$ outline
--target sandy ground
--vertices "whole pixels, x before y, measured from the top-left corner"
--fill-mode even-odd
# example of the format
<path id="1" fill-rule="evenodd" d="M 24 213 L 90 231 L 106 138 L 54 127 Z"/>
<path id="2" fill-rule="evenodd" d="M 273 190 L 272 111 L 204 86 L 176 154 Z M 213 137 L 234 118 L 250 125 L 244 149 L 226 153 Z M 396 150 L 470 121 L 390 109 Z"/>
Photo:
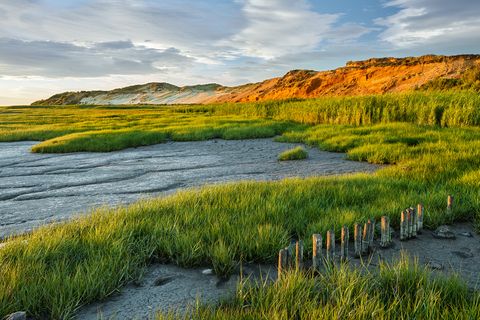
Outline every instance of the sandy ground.
<path id="1" fill-rule="evenodd" d="M 379 167 L 370 164 L 345 160 L 345 154 L 324 152 L 308 147 L 309 159 L 300 161 L 278 162 L 277 157 L 279 153 L 296 145 L 292 144 L 274 142 L 270 139 L 256 139 L 235 141 L 215 140 L 196 142 L 173 142 L 107 153 L 33 154 L 28 150 L 37 142 L 22 142 L 0 143 L 0 238 L 11 234 L 25 232 L 44 223 L 63 220 L 96 207 L 105 205 L 112 206 L 130 203 L 141 198 L 170 193 L 181 188 L 185 188 L 208 184 L 239 180 L 271 180 L 297 176 L 303 177 L 308 176 L 340 174 L 354 172 L 371 172 Z"/>
<path id="2" fill-rule="evenodd" d="M 234 275 L 227 281 L 223 281 L 211 274 L 202 274 L 203 269 L 184 269 L 170 265 L 154 265 L 149 268 L 139 283 L 129 285 L 121 290 L 121 293 L 115 295 L 106 301 L 96 303 L 82 308 L 78 314 L 78 318 L 87 320 L 100 319 L 150 319 L 154 317 L 156 311 L 165 312 L 172 310 L 180 312 L 195 304 L 197 300 L 203 303 L 214 303 L 234 293 L 240 272 Z M 379 248 L 379 239 L 376 239 L 374 252 L 361 260 L 350 256 L 350 264 L 355 267 L 366 265 L 374 271 L 380 261 L 397 261 L 403 250 L 412 260 L 417 259 L 420 264 L 428 267 L 436 275 L 458 274 L 473 289 L 480 289 L 480 237 L 469 224 L 456 224 L 450 227 L 457 237 L 453 240 L 439 239 L 434 238 L 431 231 L 425 230 L 415 238 L 401 242 L 398 238 L 394 238 L 392 246 L 385 249 Z M 251 265 L 242 267 L 244 277 L 268 279 L 273 280 L 277 277 L 276 266 L 263 266 Z M 353 253 L 353 243 L 350 243 L 350 253 Z"/>

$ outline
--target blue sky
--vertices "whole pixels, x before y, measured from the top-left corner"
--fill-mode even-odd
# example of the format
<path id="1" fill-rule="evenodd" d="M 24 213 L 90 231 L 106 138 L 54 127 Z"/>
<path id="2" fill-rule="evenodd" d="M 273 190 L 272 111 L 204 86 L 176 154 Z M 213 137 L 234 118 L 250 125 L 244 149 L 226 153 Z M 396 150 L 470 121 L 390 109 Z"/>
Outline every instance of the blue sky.
<path id="1" fill-rule="evenodd" d="M 304 69 L 326 70 L 344 65 L 346 61 L 386 56 L 409 56 L 425 54 L 445 54 L 480 53 L 480 1 L 469 0 L 218 0 L 4 0 L 0 2 L 0 105 L 22 104 L 60 92 L 73 90 L 110 89 L 123 86 L 154 81 L 185 85 L 214 82 L 226 85 L 235 85 L 280 76 L 292 69 Z"/>

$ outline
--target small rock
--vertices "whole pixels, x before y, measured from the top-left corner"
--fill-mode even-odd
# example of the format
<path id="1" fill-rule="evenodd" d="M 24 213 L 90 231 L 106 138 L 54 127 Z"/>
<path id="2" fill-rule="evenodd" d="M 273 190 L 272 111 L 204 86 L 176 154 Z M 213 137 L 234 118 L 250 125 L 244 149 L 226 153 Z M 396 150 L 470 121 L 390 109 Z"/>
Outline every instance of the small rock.
<path id="1" fill-rule="evenodd" d="M 441 225 L 443 226 L 439 226 L 434 232 L 432 232 L 433 237 L 437 238 L 438 239 L 454 239 L 456 238 L 454 233 L 452 232 L 448 226 L 444 225 Z"/>
<path id="2" fill-rule="evenodd" d="M 426 264 L 427 266 L 428 267 L 433 270 L 443 270 L 444 266 L 441 263 L 437 262 L 430 260 L 432 261 L 430 261 Z"/>
<path id="3" fill-rule="evenodd" d="M 459 232 L 458 235 L 465 237 L 473 237 L 472 233 L 470 232 Z"/>
<path id="4" fill-rule="evenodd" d="M 211 269 L 204 269 L 202 272 L 202 274 L 207 275 L 211 275 L 213 274 L 213 270 Z"/>
<path id="5" fill-rule="evenodd" d="M 473 257 L 473 254 L 471 252 L 457 251 L 452 251 L 452 253 L 464 259 Z"/>
<path id="6" fill-rule="evenodd" d="M 27 319 L 26 312 L 22 311 L 18 311 L 18 312 L 13 313 L 9 315 L 4 319 L 6 320 L 25 320 Z"/>

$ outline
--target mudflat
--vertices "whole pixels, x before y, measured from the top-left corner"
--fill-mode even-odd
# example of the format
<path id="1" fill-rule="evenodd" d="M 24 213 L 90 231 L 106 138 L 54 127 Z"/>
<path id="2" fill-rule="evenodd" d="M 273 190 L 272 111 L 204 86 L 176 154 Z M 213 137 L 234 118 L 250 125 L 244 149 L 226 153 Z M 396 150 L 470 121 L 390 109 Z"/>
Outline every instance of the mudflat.
<path id="1" fill-rule="evenodd" d="M 312 148 L 306 148 L 309 154 L 307 160 L 279 162 L 277 158 L 279 153 L 299 144 L 275 142 L 271 139 L 256 139 L 254 140 L 215 140 L 192 142 L 173 142 L 106 153 L 32 154 L 29 149 L 37 142 L 22 142 L 0 143 L 0 237 L 26 232 L 37 226 L 50 222 L 61 221 L 99 206 L 115 206 L 131 203 L 141 198 L 171 193 L 179 189 L 200 186 L 206 184 L 243 180 L 272 180 L 290 177 L 300 177 L 341 174 L 357 172 L 372 172 L 380 166 L 370 164 L 345 160 L 345 154 L 325 152 Z"/>

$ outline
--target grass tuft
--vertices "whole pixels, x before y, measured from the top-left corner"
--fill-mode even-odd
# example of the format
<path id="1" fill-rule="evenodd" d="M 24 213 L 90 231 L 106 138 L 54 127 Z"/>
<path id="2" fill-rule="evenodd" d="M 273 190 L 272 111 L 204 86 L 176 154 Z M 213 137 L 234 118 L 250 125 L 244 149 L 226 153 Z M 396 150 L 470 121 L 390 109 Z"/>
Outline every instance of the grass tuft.
<path id="1" fill-rule="evenodd" d="M 455 277 L 434 277 L 425 269 L 403 257 L 396 264 L 381 264 L 379 271 L 353 270 L 346 264 L 328 267 L 320 274 L 305 273 L 293 271 L 288 272 L 280 279 L 274 283 L 262 280 L 253 282 L 248 280 L 240 283 L 234 297 L 230 298 L 216 306 L 199 304 L 191 309 L 185 314 L 173 313 L 156 315 L 158 320 L 173 319 L 294 319 L 474 319 L 480 318 L 480 294 L 469 292 L 466 286 Z"/>
<path id="2" fill-rule="evenodd" d="M 306 159 L 308 157 L 308 153 L 307 152 L 303 147 L 299 146 L 285 151 L 279 154 L 278 159 L 279 161 L 298 160 Z"/>

